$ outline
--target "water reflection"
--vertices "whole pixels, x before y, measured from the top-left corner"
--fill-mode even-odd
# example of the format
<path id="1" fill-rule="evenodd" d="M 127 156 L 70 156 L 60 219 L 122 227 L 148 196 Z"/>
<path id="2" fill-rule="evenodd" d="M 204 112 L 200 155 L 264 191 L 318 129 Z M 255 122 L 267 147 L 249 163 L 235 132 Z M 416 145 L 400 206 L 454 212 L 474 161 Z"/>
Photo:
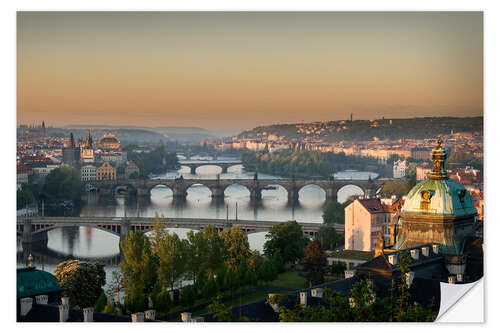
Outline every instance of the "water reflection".
<path id="1" fill-rule="evenodd" d="M 300 190 L 298 202 L 290 205 L 287 192 L 282 186 L 274 186 L 263 191 L 261 200 L 256 204 L 251 201 L 249 190 L 241 185 L 235 184 L 226 188 L 223 200 L 213 200 L 209 189 L 204 186 L 191 186 L 188 190 L 188 195 L 184 203 L 174 202 L 171 189 L 164 186 L 158 186 L 151 190 L 151 196 L 146 198 L 127 196 L 111 198 L 98 197 L 94 194 L 88 194 L 86 206 L 82 209 L 81 216 L 128 216 L 153 217 L 155 212 L 166 217 L 210 218 L 225 219 L 228 213 L 229 219 L 237 218 L 241 220 L 261 220 L 280 221 L 295 220 L 301 222 L 322 222 L 322 214 L 326 204 L 324 191 L 316 185 L 306 186 Z M 87 227 L 66 227 L 50 230 L 47 234 L 47 243 L 41 246 L 35 244 L 29 249 L 23 249 L 19 239 L 17 246 L 17 267 L 25 266 L 27 256 L 32 252 L 37 267 L 52 273 L 59 262 L 74 258 L 104 263 L 107 278 L 110 282 L 112 271 L 117 270 L 120 258 L 119 237 L 104 231 Z M 179 171 L 172 171 L 155 177 L 162 178 L 175 178 L 181 173 L 184 178 L 207 179 L 214 179 L 220 168 L 212 166 L 198 167 L 196 175 L 190 175 L 190 168 L 184 167 Z M 220 178 L 245 179 L 253 179 L 253 173 L 244 171 L 241 166 L 229 167 L 228 173 L 220 174 Z M 266 232 L 248 234 L 250 248 L 263 252 Z M 362 190 L 349 184 L 338 192 L 339 202 L 346 200 L 349 196 L 363 194 Z M 364 172 L 343 172 L 335 175 L 335 178 L 350 177 L 354 179 L 376 178 L 376 174 Z M 168 230 L 177 234 L 184 239 L 189 229 L 175 228 Z M 260 173 L 258 178 L 265 179 L 278 178 Z"/>

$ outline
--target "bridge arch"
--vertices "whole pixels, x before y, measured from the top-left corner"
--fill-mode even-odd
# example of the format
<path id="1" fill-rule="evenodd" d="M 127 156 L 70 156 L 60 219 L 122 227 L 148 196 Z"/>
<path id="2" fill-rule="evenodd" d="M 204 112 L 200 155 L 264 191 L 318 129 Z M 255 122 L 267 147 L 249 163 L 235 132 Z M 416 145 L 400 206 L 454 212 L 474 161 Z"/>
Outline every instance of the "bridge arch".
<path id="1" fill-rule="evenodd" d="M 261 198 L 264 201 L 268 200 L 269 201 L 281 201 L 285 200 L 290 200 L 290 194 L 292 193 L 291 189 L 283 184 L 270 182 L 264 186 L 260 188 Z M 275 198 L 271 198 L 273 193 Z"/>
<path id="2" fill-rule="evenodd" d="M 88 227 L 94 229 L 103 231 L 114 235 L 120 237 L 121 227 L 119 224 L 113 225 L 101 225 L 82 223 L 84 224 L 73 225 L 75 224 L 64 224 L 48 225 L 38 228 L 35 224 L 32 228 L 32 235 L 36 235 L 45 233 L 51 230 L 68 227 Z"/>
<path id="3" fill-rule="evenodd" d="M 322 202 L 326 201 L 327 197 L 327 189 L 322 186 L 317 184 L 312 183 L 310 184 L 306 184 L 299 189 L 298 192 L 298 199 L 300 200 L 304 200 L 304 196 L 308 195 L 312 197 L 309 201 L 318 202 Z"/>
<path id="4" fill-rule="evenodd" d="M 189 185 L 185 187 L 186 194 L 186 198 L 190 198 L 188 197 L 194 198 L 198 201 L 201 200 L 205 201 L 205 199 L 209 200 L 213 195 L 213 189 L 211 189 L 208 185 L 203 183 L 204 182 L 200 182 L 198 183 L 194 183 Z"/>
<path id="5" fill-rule="evenodd" d="M 336 189 L 337 195 L 337 201 L 342 203 L 346 201 L 352 196 L 363 196 L 367 193 L 367 189 L 363 186 L 359 184 L 353 183 L 347 183 L 342 185 Z"/>
<path id="6" fill-rule="evenodd" d="M 120 183 L 115 184 L 113 188 L 113 195 L 122 194 L 119 192 L 124 191 L 128 194 L 137 194 L 137 190 L 134 186 L 129 183 L 124 182 L 120 182 Z"/>
<path id="7" fill-rule="evenodd" d="M 250 189 L 246 186 L 238 183 L 234 183 L 226 186 L 225 186 L 223 191 L 225 196 L 231 196 L 232 193 L 237 193 L 239 197 L 240 196 L 251 196 L 251 189 Z M 243 193 L 239 193 L 237 192 L 244 192 L 244 195 Z"/>
<path id="8" fill-rule="evenodd" d="M 224 169 L 222 166 L 215 164 L 217 163 L 211 164 L 207 163 L 207 164 L 196 165 L 192 165 L 190 166 L 191 172 L 191 174 L 218 174 L 224 173 Z M 206 172 L 206 170 L 210 167 L 212 168 L 216 166 L 217 170 L 215 173 L 213 172 Z"/>

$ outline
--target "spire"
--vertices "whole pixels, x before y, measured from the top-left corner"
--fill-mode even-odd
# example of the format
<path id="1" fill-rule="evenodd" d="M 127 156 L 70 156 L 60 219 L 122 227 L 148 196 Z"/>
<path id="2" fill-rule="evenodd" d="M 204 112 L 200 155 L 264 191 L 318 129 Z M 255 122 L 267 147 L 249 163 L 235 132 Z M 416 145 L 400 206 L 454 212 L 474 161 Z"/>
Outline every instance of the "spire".
<path id="1" fill-rule="evenodd" d="M 92 138 L 90 133 L 90 129 L 89 128 L 88 133 L 86 140 L 86 144 L 84 144 L 88 147 L 92 147 Z"/>
<path id="2" fill-rule="evenodd" d="M 70 133 L 69 140 L 69 146 L 70 148 L 74 148 L 75 147 L 74 136 L 73 138 L 73 133 Z"/>
<path id="3" fill-rule="evenodd" d="M 434 180 L 444 180 L 449 178 L 446 170 L 445 165 L 447 157 L 447 153 L 443 147 L 441 147 L 442 139 L 439 137 L 437 141 L 437 146 L 432 151 L 432 157 L 433 167 L 431 172 L 428 178 Z"/>

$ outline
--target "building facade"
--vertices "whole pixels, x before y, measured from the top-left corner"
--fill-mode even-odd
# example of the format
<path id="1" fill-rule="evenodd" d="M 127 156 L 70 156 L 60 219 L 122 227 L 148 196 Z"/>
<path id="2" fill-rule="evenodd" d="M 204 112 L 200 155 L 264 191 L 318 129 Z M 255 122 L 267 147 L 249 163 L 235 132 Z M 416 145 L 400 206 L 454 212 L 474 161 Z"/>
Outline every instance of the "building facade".
<path id="1" fill-rule="evenodd" d="M 116 169 L 112 166 L 111 166 L 109 162 L 104 162 L 101 166 L 96 169 L 96 180 L 116 180 Z"/>
<path id="2" fill-rule="evenodd" d="M 406 160 L 397 160 L 399 161 L 394 161 L 393 168 L 393 178 L 402 178 L 406 176 L 406 174 L 408 167 Z"/>
<path id="3" fill-rule="evenodd" d="M 87 164 L 87 165 L 82 166 L 80 170 L 81 180 L 84 181 L 93 181 L 97 179 L 97 169 L 95 165 L 91 164 Z"/>
<path id="4" fill-rule="evenodd" d="M 388 227 L 391 222 L 391 211 L 390 207 L 383 204 L 379 198 L 373 198 L 369 199 L 357 199 L 345 208 L 345 250 L 368 251 L 372 251 L 375 249 L 378 233 L 382 232 L 385 238 L 389 241 L 390 235 Z"/>

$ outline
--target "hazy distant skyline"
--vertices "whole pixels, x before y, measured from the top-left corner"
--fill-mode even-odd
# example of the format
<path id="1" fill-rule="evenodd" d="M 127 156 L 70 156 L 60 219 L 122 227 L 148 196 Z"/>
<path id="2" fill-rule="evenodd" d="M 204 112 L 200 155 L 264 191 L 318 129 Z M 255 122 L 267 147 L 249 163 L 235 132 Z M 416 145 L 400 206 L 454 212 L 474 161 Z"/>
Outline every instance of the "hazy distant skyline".
<path id="1" fill-rule="evenodd" d="M 192 126 L 210 129 L 248 129 L 259 125 L 347 119 L 352 112 L 355 119 L 396 118 L 431 116 L 481 116 L 483 112 L 483 18 L 481 12 L 361 13 L 317 12 L 264 13 L 242 12 L 151 12 L 51 13 L 19 12 L 17 22 L 17 122 L 30 124 L 44 120 L 47 125 L 92 124 L 150 126 Z"/>

